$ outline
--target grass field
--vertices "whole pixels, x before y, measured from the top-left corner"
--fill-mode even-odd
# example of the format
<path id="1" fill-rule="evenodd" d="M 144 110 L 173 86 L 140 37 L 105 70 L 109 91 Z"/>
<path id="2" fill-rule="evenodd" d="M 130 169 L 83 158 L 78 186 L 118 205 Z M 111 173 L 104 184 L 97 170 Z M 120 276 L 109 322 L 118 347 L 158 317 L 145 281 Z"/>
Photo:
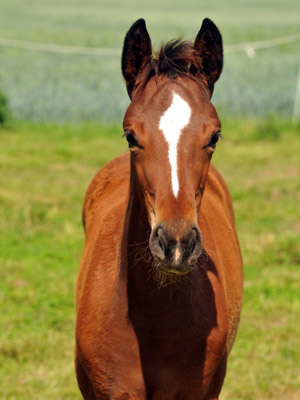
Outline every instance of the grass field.
<path id="1" fill-rule="evenodd" d="M 225 46 L 253 41 L 266 40 L 300 33 L 300 2 L 296 0 L 257 0 L 249 2 L 233 0 L 224 1 L 218 0 L 205 1 L 197 0 L 153 0 L 149 2 L 134 0 L 124 2 L 120 0 L 89 0 L 83 1 L 59 0 L 33 0 L 29 1 L 1 0 L 0 27 L 0 38 L 22 40 L 37 43 L 50 43 L 77 46 L 106 47 L 118 49 L 114 56 L 94 56 L 61 54 L 0 46 L 0 89 L 7 95 L 15 118 L 41 122 L 68 122 L 79 123 L 83 121 L 119 122 L 128 103 L 127 95 L 120 72 L 120 57 L 124 36 L 133 21 L 141 17 L 145 18 L 155 47 L 168 40 L 178 37 L 194 40 L 204 16 L 213 19 L 222 32 Z M 225 54 L 224 72 L 214 94 L 214 101 L 223 116 L 264 116 L 273 114 L 292 116 L 299 65 L 299 42 L 291 44 L 257 51 L 255 58 L 250 58 L 243 52 Z"/>
<path id="2" fill-rule="evenodd" d="M 15 125 L 9 129 L 0 129 L 0 220 L 1 240 L 0 301 L 1 305 L 0 322 L 0 400 L 49 399 L 80 399 L 73 368 L 74 326 L 75 321 L 73 291 L 83 243 L 83 232 L 81 226 L 81 204 L 87 185 L 99 167 L 126 148 L 119 125 L 107 127 L 89 124 L 79 127 L 23 124 Z M 225 121 L 223 129 L 224 140 L 219 143 L 213 162 L 226 178 L 233 196 L 237 224 L 245 266 L 245 294 L 242 320 L 235 346 L 230 357 L 226 381 L 221 400 L 296 400 L 300 398 L 300 323 L 300 267 L 299 238 L 300 234 L 299 127 L 288 122 L 247 120 L 242 122 Z"/>

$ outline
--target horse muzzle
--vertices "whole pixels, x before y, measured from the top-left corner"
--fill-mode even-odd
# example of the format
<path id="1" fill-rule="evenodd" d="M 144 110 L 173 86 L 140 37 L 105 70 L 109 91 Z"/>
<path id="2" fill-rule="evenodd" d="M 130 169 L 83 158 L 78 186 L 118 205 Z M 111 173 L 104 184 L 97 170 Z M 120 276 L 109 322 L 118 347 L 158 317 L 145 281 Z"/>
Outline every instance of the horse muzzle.
<path id="1" fill-rule="evenodd" d="M 203 249 L 202 238 L 199 228 L 196 224 L 190 223 L 184 230 L 179 228 L 180 224 L 176 220 L 174 224 L 161 223 L 157 224 L 152 231 L 149 242 L 151 251 L 153 256 L 158 262 L 158 268 L 169 275 L 184 275 L 188 273 L 196 262 L 201 254 Z"/>

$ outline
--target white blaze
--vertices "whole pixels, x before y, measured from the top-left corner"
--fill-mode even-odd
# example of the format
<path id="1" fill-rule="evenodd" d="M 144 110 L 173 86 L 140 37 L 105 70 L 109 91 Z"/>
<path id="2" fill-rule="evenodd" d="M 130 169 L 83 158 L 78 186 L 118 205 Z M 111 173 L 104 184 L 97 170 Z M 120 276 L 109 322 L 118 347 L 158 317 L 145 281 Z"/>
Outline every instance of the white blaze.
<path id="1" fill-rule="evenodd" d="M 169 160 L 171 168 L 171 179 L 173 192 L 176 198 L 179 188 L 177 165 L 177 147 L 181 133 L 183 129 L 189 122 L 190 117 L 191 113 L 191 109 L 188 103 L 179 96 L 178 94 L 174 93 L 172 102 L 169 108 L 165 111 L 164 115 L 160 119 L 159 128 L 162 132 L 169 146 Z"/>

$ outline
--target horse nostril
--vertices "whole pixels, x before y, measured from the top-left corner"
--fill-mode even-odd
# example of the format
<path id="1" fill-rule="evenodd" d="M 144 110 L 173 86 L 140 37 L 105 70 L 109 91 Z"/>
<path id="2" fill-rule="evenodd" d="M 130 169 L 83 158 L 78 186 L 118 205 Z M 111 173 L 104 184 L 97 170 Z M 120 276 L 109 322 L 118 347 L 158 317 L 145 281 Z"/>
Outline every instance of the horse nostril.
<path id="1" fill-rule="evenodd" d="M 191 255 L 192 255 L 195 249 L 196 244 L 196 240 L 195 239 L 192 245 L 191 251 Z"/>
<path id="2" fill-rule="evenodd" d="M 153 231 L 150 237 L 150 247 L 152 254 L 162 260 L 165 258 L 165 250 L 167 247 L 167 238 L 163 228 L 160 226 L 153 230 Z"/>
<path id="3" fill-rule="evenodd" d="M 162 251 L 164 251 L 164 246 L 161 240 L 159 238 L 158 243 Z"/>
<path id="4" fill-rule="evenodd" d="M 189 243 L 188 244 L 187 252 L 189 260 L 189 263 L 192 263 L 196 261 L 200 255 L 202 251 L 202 242 L 200 230 L 194 227 L 191 230 Z"/>
<path id="5" fill-rule="evenodd" d="M 171 228 L 169 230 L 160 224 L 154 228 L 150 236 L 149 246 L 153 256 L 170 264 L 176 265 L 176 268 L 185 265 L 193 264 L 199 257 L 202 251 L 202 243 L 200 230 L 194 223 L 187 232 L 186 231 L 179 241 L 175 236 Z"/>
<path id="6" fill-rule="evenodd" d="M 164 228 L 159 227 L 157 230 L 156 235 L 160 249 L 164 252 L 167 247 L 168 243 L 167 242 L 167 238 L 165 233 L 163 229 Z"/>

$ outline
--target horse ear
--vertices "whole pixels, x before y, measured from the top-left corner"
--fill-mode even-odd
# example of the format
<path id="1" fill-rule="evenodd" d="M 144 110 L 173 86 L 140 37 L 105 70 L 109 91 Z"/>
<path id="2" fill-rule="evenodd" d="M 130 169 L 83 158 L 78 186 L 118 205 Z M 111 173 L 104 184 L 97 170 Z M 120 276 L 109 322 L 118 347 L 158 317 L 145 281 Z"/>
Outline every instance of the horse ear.
<path id="1" fill-rule="evenodd" d="M 131 93 L 136 81 L 137 76 L 146 64 L 151 61 L 152 55 L 152 51 L 151 40 L 146 28 L 145 19 L 139 19 L 133 24 L 127 33 L 124 42 L 122 57 L 122 72 L 125 79 L 129 96 L 131 99 Z"/>
<path id="2" fill-rule="evenodd" d="M 195 64 L 192 64 L 190 71 L 195 75 L 199 74 L 203 76 L 207 82 L 212 95 L 214 87 L 214 84 L 218 79 L 222 71 L 223 63 L 223 48 L 221 35 L 215 24 L 209 19 L 205 18 L 202 23 L 201 29 L 196 37 L 194 44 Z"/>

